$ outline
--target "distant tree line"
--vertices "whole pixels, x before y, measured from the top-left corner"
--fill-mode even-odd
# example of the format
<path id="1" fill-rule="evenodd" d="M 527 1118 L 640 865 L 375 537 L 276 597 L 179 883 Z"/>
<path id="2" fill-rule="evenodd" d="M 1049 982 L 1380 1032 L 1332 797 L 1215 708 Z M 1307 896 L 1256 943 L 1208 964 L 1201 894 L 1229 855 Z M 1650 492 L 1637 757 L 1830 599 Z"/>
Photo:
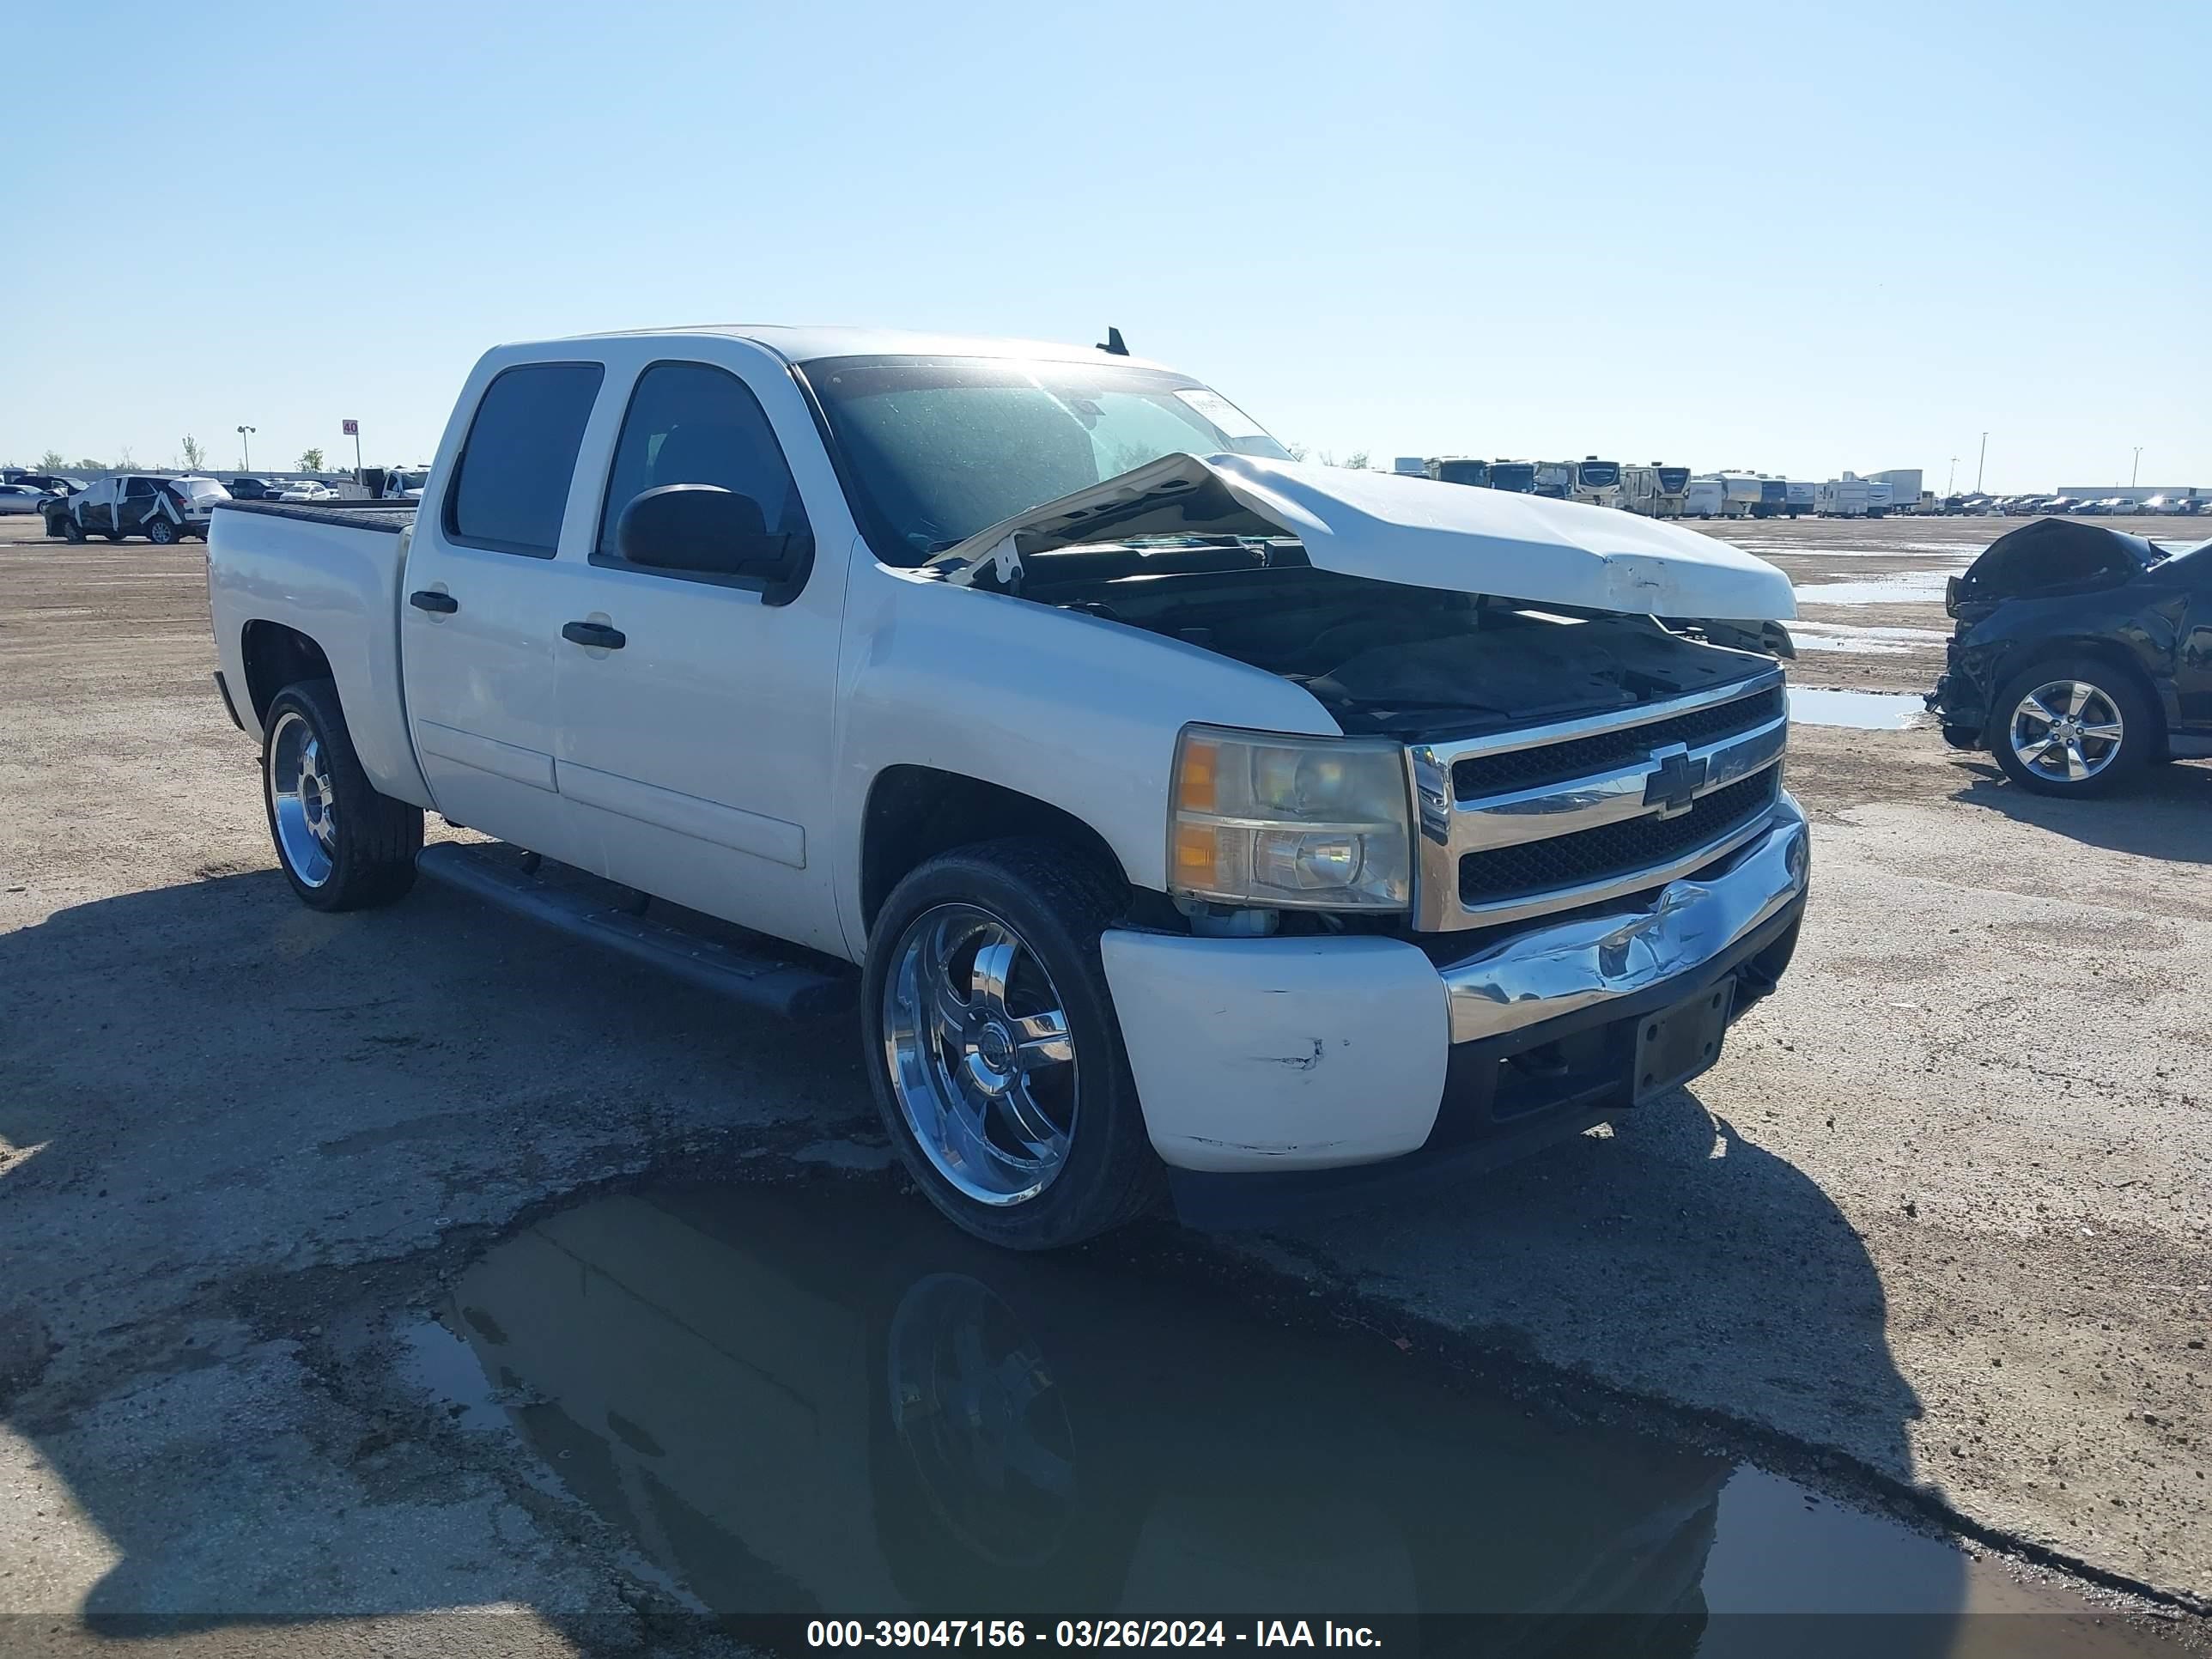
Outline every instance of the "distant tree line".
<path id="1" fill-rule="evenodd" d="M 38 457 L 34 469 L 41 472 L 82 475 L 130 471 L 139 465 L 127 446 L 112 462 L 84 456 L 70 461 L 60 450 L 49 447 Z M 179 441 L 180 461 L 172 470 L 198 472 L 210 465 L 208 447 L 189 434 Z M 307 449 L 301 455 L 293 470 L 313 473 L 325 471 L 325 451 L 319 447 Z"/>

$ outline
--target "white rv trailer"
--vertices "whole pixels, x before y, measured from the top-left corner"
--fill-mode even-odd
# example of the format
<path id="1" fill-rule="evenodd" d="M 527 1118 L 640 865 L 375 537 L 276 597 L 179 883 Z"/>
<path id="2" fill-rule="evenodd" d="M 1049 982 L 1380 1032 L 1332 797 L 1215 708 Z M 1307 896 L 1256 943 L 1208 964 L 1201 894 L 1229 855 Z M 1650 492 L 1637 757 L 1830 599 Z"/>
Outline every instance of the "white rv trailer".
<path id="1" fill-rule="evenodd" d="M 1660 517 L 1660 492 L 1657 466 L 1632 465 L 1622 467 L 1620 476 L 1620 495 L 1617 506 L 1643 516 Z"/>
<path id="2" fill-rule="evenodd" d="M 1914 511 L 1918 508 L 1923 493 L 1923 469 L 1901 468 L 1883 471 L 1865 476 L 1869 482 L 1887 484 L 1892 491 L 1890 510 L 1893 512 Z"/>
<path id="3" fill-rule="evenodd" d="M 1843 478 L 1820 483 L 1816 487 L 1816 507 L 1820 516 L 1855 518 L 1866 516 L 1869 510 L 1870 491 L 1865 480 L 1847 476 Z"/>
<path id="4" fill-rule="evenodd" d="M 1626 509 L 1646 516 L 1675 520 L 1685 515 L 1686 498 L 1690 481 L 1690 468 L 1655 463 L 1649 465 L 1632 465 L 1621 468 L 1620 483 L 1621 498 L 1617 504 Z"/>
<path id="5" fill-rule="evenodd" d="M 1607 507 L 1619 507 L 1621 503 L 1621 469 L 1619 464 L 1590 456 L 1570 465 L 1570 499 L 1587 504 Z"/>
<path id="6" fill-rule="evenodd" d="M 1695 516 L 1702 520 L 1744 516 L 1741 507 L 1731 513 L 1724 482 L 1716 476 L 1691 478 L 1686 487 L 1683 516 Z"/>
<path id="7" fill-rule="evenodd" d="M 1723 483 L 1729 508 L 1726 517 L 1747 517 L 1762 502 L 1765 494 L 1764 481 L 1760 476 L 1751 472 L 1724 471 L 1713 476 Z"/>
<path id="8" fill-rule="evenodd" d="M 1792 520 L 1802 514 L 1814 514 L 1818 511 L 1816 496 L 1818 486 L 1814 481 L 1789 480 L 1785 485 L 1785 513 Z"/>

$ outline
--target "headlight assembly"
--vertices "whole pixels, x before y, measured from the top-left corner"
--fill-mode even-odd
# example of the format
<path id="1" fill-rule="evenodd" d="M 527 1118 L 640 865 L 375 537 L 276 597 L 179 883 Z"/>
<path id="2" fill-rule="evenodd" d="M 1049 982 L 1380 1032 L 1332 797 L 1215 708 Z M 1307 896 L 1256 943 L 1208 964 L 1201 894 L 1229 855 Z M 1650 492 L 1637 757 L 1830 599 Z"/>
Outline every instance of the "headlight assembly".
<path id="1" fill-rule="evenodd" d="M 1396 743 L 1370 739 L 1273 737 L 1194 725 L 1182 731 L 1176 754 L 1169 852 L 1170 890 L 1180 896 L 1221 902 L 1279 908 L 1404 909 L 1410 902 L 1409 810 L 1403 750 Z"/>

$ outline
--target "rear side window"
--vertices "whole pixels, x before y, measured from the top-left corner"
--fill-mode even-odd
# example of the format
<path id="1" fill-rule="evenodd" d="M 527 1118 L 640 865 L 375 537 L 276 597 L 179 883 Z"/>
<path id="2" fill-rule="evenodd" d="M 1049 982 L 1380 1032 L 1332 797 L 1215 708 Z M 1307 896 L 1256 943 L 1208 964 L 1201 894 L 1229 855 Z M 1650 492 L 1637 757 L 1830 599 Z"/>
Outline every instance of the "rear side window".
<path id="1" fill-rule="evenodd" d="M 548 558 L 556 551 L 578 451 L 605 371 L 599 364 L 561 363 L 519 366 L 502 372 L 489 385 L 473 418 L 444 507 L 445 530 L 449 539 L 463 544 Z"/>
<path id="2" fill-rule="evenodd" d="M 150 497 L 155 493 L 153 480 L 143 477 L 133 477 L 128 480 L 125 493 L 125 499 Z"/>
<path id="3" fill-rule="evenodd" d="M 675 483 L 719 485 L 753 501 L 759 509 L 763 532 L 797 535 L 808 530 L 795 481 L 763 411 L 750 390 L 732 372 L 698 363 L 674 362 L 652 365 L 639 378 L 618 439 L 600 523 L 594 562 L 618 562 L 617 530 L 623 511 L 636 495 Z"/>

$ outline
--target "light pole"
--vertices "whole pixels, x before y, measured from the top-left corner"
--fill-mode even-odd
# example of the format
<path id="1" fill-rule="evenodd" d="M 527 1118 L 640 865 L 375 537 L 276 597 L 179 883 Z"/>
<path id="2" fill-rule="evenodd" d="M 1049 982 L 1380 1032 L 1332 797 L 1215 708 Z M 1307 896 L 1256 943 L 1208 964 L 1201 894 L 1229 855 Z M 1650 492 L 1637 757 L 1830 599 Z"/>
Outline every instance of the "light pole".
<path id="1" fill-rule="evenodd" d="M 2131 489 L 2136 487 L 2139 468 L 2140 458 L 2143 447 L 2136 445 L 2133 448 L 2133 463 L 2131 466 L 2130 486 Z"/>
<path id="2" fill-rule="evenodd" d="M 1950 459 L 1950 470 L 1947 481 L 1946 497 L 1954 493 L 1955 475 L 1956 466 L 1960 459 L 1953 456 Z"/>
<path id="3" fill-rule="evenodd" d="M 241 449 L 242 456 L 241 471 L 250 473 L 250 435 L 258 429 L 254 426 L 240 424 L 235 428 L 241 440 Z"/>
<path id="4" fill-rule="evenodd" d="M 1978 495 L 1982 493 L 1984 468 L 1986 458 L 1986 443 L 1989 434 L 1985 430 L 1981 435 L 1980 451 L 1978 461 L 1975 490 Z"/>

